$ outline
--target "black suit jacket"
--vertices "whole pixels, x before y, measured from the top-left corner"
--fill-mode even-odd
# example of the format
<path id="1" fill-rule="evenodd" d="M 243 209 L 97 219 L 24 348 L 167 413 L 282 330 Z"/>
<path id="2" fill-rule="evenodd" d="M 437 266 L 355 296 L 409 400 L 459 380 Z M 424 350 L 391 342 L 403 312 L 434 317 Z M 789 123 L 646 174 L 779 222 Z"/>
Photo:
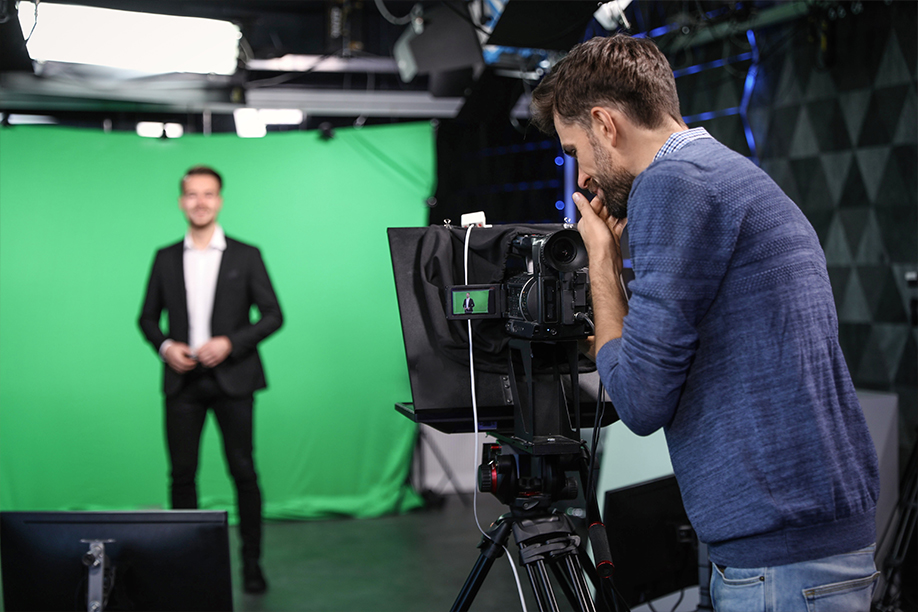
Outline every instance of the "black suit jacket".
<path id="1" fill-rule="evenodd" d="M 283 318 L 278 301 L 258 248 L 227 237 L 217 280 L 211 325 L 213 337 L 226 335 L 232 343 L 232 351 L 225 361 L 214 368 L 216 380 L 224 392 L 233 396 L 249 395 L 267 386 L 263 368 L 256 345 L 282 326 Z M 150 276 L 139 322 L 143 334 L 157 352 L 166 338 L 187 343 L 189 338 L 187 303 L 185 290 L 182 241 L 157 251 Z M 163 391 L 168 396 L 174 395 L 183 387 L 183 376 L 164 364 Z M 261 318 L 253 324 L 250 320 L 251 305 L 257 306 Z M 164 309 L 168 314 L 168 329 L 164 332 L 160 327 L 161 314 Z"/>

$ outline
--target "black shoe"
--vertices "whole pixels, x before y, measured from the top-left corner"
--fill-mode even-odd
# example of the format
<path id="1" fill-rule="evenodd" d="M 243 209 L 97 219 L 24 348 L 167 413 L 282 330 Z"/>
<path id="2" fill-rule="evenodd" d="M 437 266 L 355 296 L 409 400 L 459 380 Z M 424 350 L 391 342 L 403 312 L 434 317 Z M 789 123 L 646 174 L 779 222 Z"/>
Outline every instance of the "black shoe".
<path id="1" fill-rule="evenodd" d="M 244 559 L 243 576 L 244 581 L 243 588 L 246 593 L 256 594 L 263 593 L 267 590 L 267 583 L 257 559 Z"/>

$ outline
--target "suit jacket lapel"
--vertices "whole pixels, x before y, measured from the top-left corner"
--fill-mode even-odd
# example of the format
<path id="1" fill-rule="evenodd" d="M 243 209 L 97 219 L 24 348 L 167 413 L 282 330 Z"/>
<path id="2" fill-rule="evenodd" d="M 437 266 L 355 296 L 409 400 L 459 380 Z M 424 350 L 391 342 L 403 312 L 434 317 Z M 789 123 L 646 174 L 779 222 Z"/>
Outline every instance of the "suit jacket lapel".
<path id="1" fill-rule="evenodd" d="M 169 312 L 169 328 L 168 333 L 174 339 L 187 342 L 188 336 L 188 323 L 187 298 L 184 275 L 184 241 L 170 246 L 165 253 L 167 256 L 166 260 L 165 281 L 167 288 L 166 308 Z"/>
<path id="2" fill-rule="evenodd" d="M 227 276 L 236 268 L 235 263 L 235 258 L 236 252 L 231 243 L 230 239 L 226 239 L 226 248 L 222 255 L 217 277 L 211 321 L 211 329 L 214 330 L 220 306 L 226 301 L 222 294 L 226 290 L 227 282 Z"/>
<path id="3" fill-rule="evenodd" d="M 170 278 L 175 279 L 176 288 L 181 299 L 180 307 L 187 322 L 187 299 L 184 274 L 184 242 L 179 242 L 173 249 L 173 255 L 171 263 Z"/>

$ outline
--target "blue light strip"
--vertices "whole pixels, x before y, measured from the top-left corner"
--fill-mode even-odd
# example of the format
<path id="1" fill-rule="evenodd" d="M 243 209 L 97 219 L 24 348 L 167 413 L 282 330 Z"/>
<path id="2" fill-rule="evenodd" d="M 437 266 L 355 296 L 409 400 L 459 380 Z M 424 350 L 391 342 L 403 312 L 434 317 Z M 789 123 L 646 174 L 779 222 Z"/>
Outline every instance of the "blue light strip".
<path id="1" fill-rule="evenodd" d="M 692 66 L 674 71 L 674 77 L 678 78 L 692 74 L 695 74 L 710 69 L 722 67 L 729 64 L 747 60 L 754 59 L 754 52 L 750 51 L 742 54 L 723 59 L 716 60 L 702 64 Z"/>
<path id="2" fill-rule="evenodd" d="M 695 123 L 725 116 L 729 116 L 741 114 L 741 107 L 732 107 L 716 111 L 711 111 L 690 116 L 684 116 L 683 121 L 687 124 Z"/>
<path id="3" fill-rule="evenodd" d="M 674 23 L 666 26 L 662 26 L 649 31 L 650 32 L 643 32 L 632 35 L 635 38 L 653 38 L 661 36 L 684 26 L 686 24 L 678 23 Z M 705 19 L 708 20 L 719 16 L 728 11 L 728 8 L 724 7 L 709 12 L 705 14 Z M 737 8 L 742 5 L 737 4 Z"/>
<path id="4" fill-rule="evenodd" d="M 487 0 L 486 3 L 489 9 L 491 14 L 491 18 L 485 26 L 487 28 L 493 29 L 500 17 L 502 13 L 503 9 L 503 4 L 498 3 L 493 0 Z"/>
<path id="5" fill-rule="evenodd" d="M 577 177 L 576 164 L 574 159 L 566 154 L 564 154 L 564 192 L 565 196 L 564 217 L 569 219 L 571 223 L 577 222 L 577 213 L 576 206 L 573 201 L 572 196 L 577 187 Z"/>
<path id="6" fill-rule="evenodd" d="M 669 32 L 679 27 L 678 24 L 672 24 L 668 26 L 664 26 L 645 32 L 637 33 L 632 36 L 635 38 L 654 38 L 660 36 Z"/>
<path id="7" fill-rule="evenodd" d="M 748 108 L 755 85 L 756 81 L 759 61 L 759 51 L 754 33 L 752 29 L 747 30 L 747 37 L 752 48 L 752 65 L 749 67 L 744 84 L 744 92 L 740 107 L 740 114 L 750 152 L 750 158 L 757 165 L 759 165 L 754 134 L 748 119 Z"/>

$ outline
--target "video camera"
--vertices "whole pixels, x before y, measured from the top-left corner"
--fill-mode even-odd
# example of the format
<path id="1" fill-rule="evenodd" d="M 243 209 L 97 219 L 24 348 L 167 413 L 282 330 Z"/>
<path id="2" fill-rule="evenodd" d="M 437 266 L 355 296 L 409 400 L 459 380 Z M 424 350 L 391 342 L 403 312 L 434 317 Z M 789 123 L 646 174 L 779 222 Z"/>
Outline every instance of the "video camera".
<path id="1" fill-rule="evenodd" d="M 581 438 L 581 420 L 599 428 L 617 420 L 617 413 L 599 401 L 602 392 L 594 363 L 579 353 L 577 341 L 592 334 L 586 249 L 579 234 L 569 226 L 521 224 L 467 229 L 448 225 L 423 228 L 389 228 L 388 234 L 413 401 L 396 403 L 396 409 L 409 418 L 448 433 L 484 430 L 500 444 L 485 444 L 478 470 L 480 491 L 491 493 L 510 508 L 482 539 L 480 557 L 451 609 L 467 611 L 492 563 L 501 555 L 512 532 L 541 609 L 558 609 L 546 569 L 550 565 L 572 605 L 584 611 L 595 610 L 580 561 L 582 539 L 568 515 L 551 508 L 554 502 L 578 497 L 577 481 L 568 474 L 577 470 L 585 487 L 591 480 L 590 454 Z M 594 555 L 605 577 L 612 563 L 594 494 L 584 491 Z"/>
<path id="2" fill-rule="evenodd" d="M 592 334 L 586 250 L 578 231 L 562 224 L 505 224 L 471 229 L 448 225 L 387 229 L 412 398 L 395 406 L 406 417 L 448 433 L 478 430 L 510 435 L 530 442 L 537 438 L 574 439 L 577 451 L 579 421 L 593 422 L 600 385 L 594 362 L 577 351 L 577 341 Z M 474 422 L 470 391 L 469 323 L 472 337 L 478 422 Z M 618 417 L 608 409 L 601 424 L 606 426 Z"/>
<path id="3" fill-rule="evenodd" d="M 576 230 L 564 228 L 547 234 L 519 234 L 510 241 L 509 255 L 522 259 L 524 272 L 514 275 L 503 284 L 446 286 L 445 291 L 446 317 L 452 320 L 506 318 L 505 330 L 510 336 L 537 341 L 559 341 L 585 338 L 592 333 L 590 301 L 588 295 L 587 253 L 582 239 Z"/>

